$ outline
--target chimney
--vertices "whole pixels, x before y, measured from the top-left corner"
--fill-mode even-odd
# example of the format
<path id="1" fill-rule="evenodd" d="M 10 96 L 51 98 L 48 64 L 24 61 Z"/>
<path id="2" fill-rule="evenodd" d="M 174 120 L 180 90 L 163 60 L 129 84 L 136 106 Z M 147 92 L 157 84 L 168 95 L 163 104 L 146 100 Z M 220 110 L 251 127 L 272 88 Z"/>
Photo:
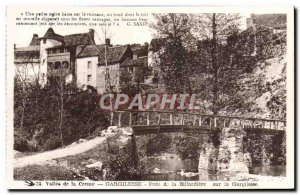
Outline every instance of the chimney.
<path id="1" fill-rule="evenodd" d="M 107 38 L 105 40 L 105 44 L 108 48 L 110 45 L 110 40 L 111 39 Z"/>
<path id="2" fill-rule="evenodd" d="M 14 49 L 16 49 L 16 44 L 14 44 Z"/>
<path id="3" fill-rule="evenodd" d="M 89 29 L 89 33 L 90 37 L 95 44 L 94 37 L 94 30 L 93 29 Z"/>

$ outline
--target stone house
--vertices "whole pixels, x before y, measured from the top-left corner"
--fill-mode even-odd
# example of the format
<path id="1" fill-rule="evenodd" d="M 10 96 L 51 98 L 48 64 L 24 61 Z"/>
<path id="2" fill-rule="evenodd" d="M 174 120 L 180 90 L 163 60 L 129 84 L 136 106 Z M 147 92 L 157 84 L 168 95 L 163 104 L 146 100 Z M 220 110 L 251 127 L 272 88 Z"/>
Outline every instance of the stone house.
<path id="1" fill-rule="evenodd" d="M 147 42 L 143 45 L 139 44 L 134 44 L 130 45 L 131 49 L 133 53 L 133 57 L 130 59 L 125 60 L 123 63 L 123 68 L 124 74 L 130 75 L 131 77 L 130 81 L 137 83 L 144 83 L 147 79 L 148 77 L 151 73 L 148 64 L 148 50 L 149 46 Z"/>
<path id="2" fill-rule="evenodd" d="M 129 45 L 120 45 L 112 46 L 109 39 L 107 39 L 106 44 L 100 45 L 93 45 L 83 48 L 81 52 L 77 56 L 76 62 L 77 64 L 77 87 L 84 87 L 88 85 L 92 86 L 96 88 L 98 93 L 102 94 L 108 91 L 108 86 L 110 86 L 110 92 L 120 92 L 120 73 L 123 67 L 123 62 L 129 59 L 132 59 L 133 55 L 132 51 Z M 107 57 L 107 63 L 105 63 L 105 52 Z"/>
<path id="3" fill-rule="evenodd" d="M 39 80 L 42 85 L 54 83 L 57 77 L 63 76 L 66 82 L 71 82 L 76 80 L 76 55 L 86 46 L 95 44 L 94 37 L 94 30 L 90 30 L 86 33 L 81 33 L 62 36 L 63 35 L 56 34 L 52 28 L 49 28 L 43 37 L 39 37 L 35 33 L 29 46 L 25 47 L 15 48 L 14 50 L 15 58 L 14 62 L 16 69 L 17 74 L 21 72 L 28 74 L 29 79 L 38 75 Z M 24 71 L 24 67 L 30 68 L 30 71 Z"/>
<path id="4" fill-rule="evenodd" d="M 94 34 L 94 30 L 90 29 L 88 33 L 82 33 L 66 35 L 60 35 L 54 32 L 53 28 L 49 28 L 44 36 L 40 37 L 35 33 L 29 46 L 16 48 L 14 49 L 15 59 L 16 74 L 26 75 L 26 80 L 32 80 L 37 77 L 41 86 L 55 84 L 63 79 L 64 83 L 72 83 L 76 85 L 80 88 L 91 86 L 97 89 L 98 93 L 102 94 L 108 91 L 113 92 L 120 92 L 120 74 L 132 77 L 131 81 L 144 83 L 147 78 L 152 73 L 148 71 L 148 50 L 149 46 L 146 42 L 144 45 L 137 44 L 129 45 L 111 45 L 109 39 L 106 39 L 105 44 L 99 45 L 95 45 Z M 107 58 L 107 64 L 105 61 L 105 53 Z"/>

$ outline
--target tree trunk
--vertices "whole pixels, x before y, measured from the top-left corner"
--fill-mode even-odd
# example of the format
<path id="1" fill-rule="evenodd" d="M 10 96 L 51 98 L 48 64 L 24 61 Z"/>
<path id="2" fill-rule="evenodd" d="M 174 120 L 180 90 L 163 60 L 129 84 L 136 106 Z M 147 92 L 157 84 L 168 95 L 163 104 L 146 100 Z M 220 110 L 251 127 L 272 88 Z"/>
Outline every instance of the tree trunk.
<path id="1" fill-rule="evenodd" d="M 20 125 L 20 131 L 23 131 L 24 121 L 25 110 L 26 104 L 26 100 L 23 96 L 22 105 L 22 111 Z"/>
<path id="2" fill-rule="evenodd" d="M 218 73 L 217 54 L 217 33 L 216 14 L 214 13 L 213 12 L 212 19 L 212 48 L 211 52 L 213 77 L 213 88 L 212 93 L 213 91 L 212 110 L 214 115 L 217 115 L 218 111 L 217 105 L 218 95 Z"/>
<path id="3" fill-rule="evenodd" d="M 60 122 L 59 127 L 60 131 L 61 141 L 62 146 L 64 146 L 63 133 L 63 128 L 62 130 L 63 122 L 63 114 L 64 106 L 63 97 L 64 93 L 63 92 L 64 88 L 63 90 L 63 85 L 61 77 L 60 78 Z"/>

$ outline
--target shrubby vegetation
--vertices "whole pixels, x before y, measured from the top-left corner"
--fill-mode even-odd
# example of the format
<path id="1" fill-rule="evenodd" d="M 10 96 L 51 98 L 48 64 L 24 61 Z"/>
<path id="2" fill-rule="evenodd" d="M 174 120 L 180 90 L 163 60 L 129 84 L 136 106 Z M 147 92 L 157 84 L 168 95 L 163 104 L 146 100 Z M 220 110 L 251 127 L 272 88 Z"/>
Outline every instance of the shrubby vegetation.
<path id="1" fill-rule="evenodd" d="M 62 96 L 58 91 L 56 86 L 47 86 L 43 87 L 29 83 L 25 85 L 16 76 L 15 83 L 15 102 L 14 107 L 15 113 L 14 117 L 15 139 L 14 149 L 20 151 L 40 151 L 51 150 L 71 143 L 81 138 L 85 138 L 91 135 L 97 128 L 104 129 L 109 125 L 108 116 L 110 115 L 99 109 L 99 97 L 96 91 L 91 87 L 86 90 L 81 90 L 74 87 L 71 85 L 65 85 L 64 91 Z"/>

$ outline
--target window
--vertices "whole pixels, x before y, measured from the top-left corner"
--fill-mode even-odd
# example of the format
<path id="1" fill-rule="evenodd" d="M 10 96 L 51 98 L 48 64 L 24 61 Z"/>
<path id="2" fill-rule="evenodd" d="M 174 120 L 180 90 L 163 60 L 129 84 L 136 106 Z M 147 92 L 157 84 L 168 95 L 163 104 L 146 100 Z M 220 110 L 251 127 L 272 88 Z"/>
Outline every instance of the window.
<path id="1" fill-rule="evenodd" d="M 49 69 L 53 69 L 53 63 L 51 62 L 46 63 L 48 64 Z"/>
<path id="2" fill-rule="evenodd" d="M 91 75 L 87 75 L 87 81 L 90 82 L 91 80 Z"/>
<path id="3" fill-rule="evenodd" d="M 63 66 L 62 67 L 66 69 L 69 68 L 69 62 L 67 61 L 63 61 L 62 64 Z"/>
<path id="4" fill-rule="evenodd" d="M 61 67 L 61 62 L 55 62 L 55 67 L 53 68 L 57 69 L 60 69 Z"/>
<path id="5" fill-rule="evenodd" d="M 93 62 L 89 61 L 88 60 L 87 69 L 91 69 L 92 67 L 92 63 Z"/>
<path id="6" fill-rule="evenodd" d="M 43 43 L 46 44 L 46 40 L 48 39 L 43 39 Z"/>

